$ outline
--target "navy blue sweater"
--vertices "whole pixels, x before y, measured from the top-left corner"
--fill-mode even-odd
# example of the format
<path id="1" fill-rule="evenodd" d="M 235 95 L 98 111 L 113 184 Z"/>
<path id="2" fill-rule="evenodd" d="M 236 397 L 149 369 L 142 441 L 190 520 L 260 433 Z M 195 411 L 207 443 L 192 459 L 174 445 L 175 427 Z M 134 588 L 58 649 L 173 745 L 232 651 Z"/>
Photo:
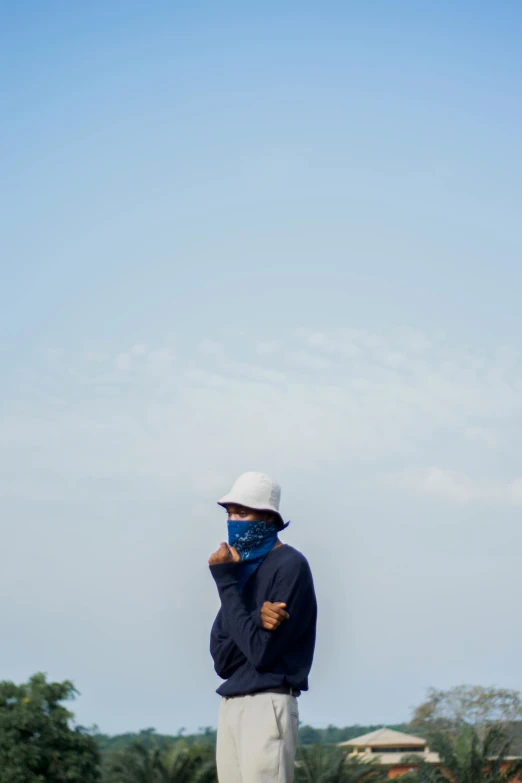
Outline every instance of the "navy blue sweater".
<path id="1" fill-rule="evenodd" d="M 300 691 L 308 689 L 308 677 L 312 663 L 315 645 L 317 606 L 312 575 L 306 558 L 290 545 L 283 545 L 270 552 L 240 593 L 237 582 L 237 563 L 228 563 L 209 566 L 216 583 L 222 604 L 211 630 L 210 650 L 217 675 L 226 680 L 217 691 L 221 696 L 235 696 L 286 685 Z M 265 601 L 286 603 L 289 616 L 275 631 L 264 631 L 260 616 L 260 609 Z"/>

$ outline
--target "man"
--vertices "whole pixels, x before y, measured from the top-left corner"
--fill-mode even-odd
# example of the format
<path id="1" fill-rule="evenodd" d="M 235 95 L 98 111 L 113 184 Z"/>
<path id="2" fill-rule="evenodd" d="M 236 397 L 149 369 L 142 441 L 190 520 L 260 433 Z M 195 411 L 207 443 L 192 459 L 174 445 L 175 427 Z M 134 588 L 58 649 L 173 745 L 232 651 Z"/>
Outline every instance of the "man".
<path id="1" fill-rule="evenodd" d="M 280 488 L 266 474 L 251 472 L 241 475 L 229 493 L 219 501 L 228 514 L 228 544 L 223 542 L 208 562 L 218 589 L 221 606 L 212 628 L 210 646 L 216 672 L 225 681 L 217 691 L 222 697 L 219 715 L 217 741 L 217 768 L 220 783 L 291 783 L 293 779 L 299 720 L 297 698 L 308 686 L 308 676 L 311 668 L 315 645 L 317 606 L 311 571 L 306 558 L 295 549 L 279 540 L 278 533 L 286 527 L 279 512 Z"/>

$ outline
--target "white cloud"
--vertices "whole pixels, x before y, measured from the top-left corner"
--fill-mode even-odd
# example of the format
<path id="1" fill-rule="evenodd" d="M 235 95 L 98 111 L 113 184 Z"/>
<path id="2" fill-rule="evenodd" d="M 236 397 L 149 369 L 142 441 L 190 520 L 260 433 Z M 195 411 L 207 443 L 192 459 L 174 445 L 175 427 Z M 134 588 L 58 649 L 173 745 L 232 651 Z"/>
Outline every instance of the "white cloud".
<path id="1" fill-rule="evenodd" d="M 456 473 L 436 467 L 431 467 L 423 471 L 412 471 L 401 474 L 391 475 L 388 479 L 388 484 L 420 494 L 439 496 L 447 500 L 461 504 L 478 503 L 510 505 L 522 505 L 522 478 L 503 482 L 474 479 L 466 475 Z"/>
<path id="2" fill-rule="evenodd" d="M 125 372 L 131 369 L 131 368 L 135 363 L 136 359 L 144 359 L 149 352 L 148 346 L 144 342 L 140 342 L 133 345 L 131 349 L 120 353 L 116 356 L 114 364 L 116 370 Z M 157 354 L 157 350 L 153 353 Z"/>
<path id="3" fill-rule="evenodd" d="M 192 485 L 193 490 L 205 498 L 210 498 L 216 500 L 224 495 L 228 480 L 226 475 L 218 471 L 208 471 L 200 475 L 195 476 Z"/>
<path id="4" fill-rule="evenodd" d="M 260 355 L 270 355 L 275 353 L 279 350 L 280 346 L 280 342 L 276 340 L 270 341 L 262 341 L 257 344 L 256 348 L 256 352 Z"/>
<path id="5" fill-rule="evenodd" d="M 425 662 L 433 651 L 433 626 L 441 650 L 457 640 L 462 650 L 476 649 L 476 637 L 467 638 L 462 603 L 481 616 L 485 605 L 501 606 L 500 633 L 510 632 L 509 648 L 519 649 L 519 633 L 509 620 L 516 610 L 515 570 L 522 491 L 519 457 L 522 446 L 522 366 L 507 352 L 473 353 L 439 337 L 413 335 L 405 330 L 371 333 L 354 329 L 317 329 L 261 335 L 244 330 L 214 334 L 213 341 L 224 346 L 217 363 L 214 353 L 200 350 L 201 340 L 167 339 L 96 348 L 110 356 L 106 363 L 90 360 L 80 350 L 15 370 L 0 409 L 0 495 L 8 524 L 8 549 L 24 552 L 24 572 L 8 559 L 0 576 L 5 591 L 17 579 L 18 616 L 27 632 L 24 646 L 36 667 L 65 667 L 58 676 L 67 676 L 72 654 L 61 660 L 63 628 L 77 643 L 72 661 L 83 692 L 91 690 L 92 671 L 104 671 L 108 681 L 121 683 L 121 728 L 138 727 L 143 713 L 128 717 L 136 700 L 150 698 L 148 680 L 134 681 L 136 671 L 146 672 L 150 649 L 160 650 L 154 671 L 160 695 L 170 671 L 190 669 L 211 695 L 214 683 L 208 652 L 208 632 L 218 601 L 208 574 L 207 557 L 227 532 L 216 501 L 242 470 L 267 470 L 283 484 L 283 510 L 293 521 L 287 540 L 311 558 L 322 616 L 313 694 L 326 691 L 346 668 L 345 649 L 352 650 L 351 671 L 376 670 L 372 655 L 384 628 L 398 654 L 383 674 L 383 681 L 400 668 L 405 616 L 421 618 L 426 632 L 413 628 L 407 643 L 417 649 L 418 681 L 425 681 Z M 43 616 L 55 642 L 43 662 L 39 622 Z M 332 594 L 346 596 L 341 624 L 328 599 Z M 176 680 L 182 704 L 190 697 L 190 685 Z M 110 718 L 115 700 L 95 707 Z M 179 645 L 178 627 L 187 628 L 187 644 Z M 451 552 L 440 525 L 451 526 Z M 114 612 L 123 620 L 111 638 Z M 136 685 L 131 702 L 125 701 L 130 681 Z M 135 640 L 147 638 L 141 658 Z M 258 351 L 259 343 L 274 344 L 274 350 Z M 93 627 L 85 628 L 85 616 L 93 618 Z M 491 551 L 493 537 L 503 544 Z M 78 620 L 77 605 L 87 609 Z"/>
<path id="6" fill-rule="evenodd" d="M 510 490 L 511 498 L 512 503 L 517 506 L 522 506 L 522 476 L 512 481 L 510 486 Z"/>
<path id="7" fill-rule="evenodd" d="M 242 463 L 269 464 L 282 472 L 301 464 L 340 475 L 346 466 L 365 466 L 368 480 L 378 485 L 377 475 L 394 474 L 393 484 L 415 494 L 444 496 L 456 503 L 481 502 L 505 503 L 505 497 L 519 498 L 520 486 L 510 483 L 518 473 L 518 464 L 508 462 L 521 450 L 522 368 L 513 354 L 503 351 L 482 357 L 438 339 L 402 330 L 376 333 L 350 329 L 324 331 L 304 330 L 262 340 L 246 331 L 200 342 L 195 347 L 180 341 L 175 352 L 169 339 L 155 346 L 139 342 L 115 355 L 112 369 L 100 374 L 100 363 L 89 358 L 70 367 L 62 359 L 46 366 L 49 401 L 40 396 L 22 407 L 10 402 L 0 422 L 0 447 L 31 451 L 34 472 L 45 467 L 80 480 L 82 475 L 119 475 L 153 482 L 174 493 L 177 486 L 193 485 L 194 476 L 218 473 L 227 475 Z M 486 482 L 497 444 L 506 444 L 503 473 Z M 26 388 L 38 388 L 28 368 L 19 377 Z M 213 359 L 222 356 L 218 371 Z M 259 351 L 259 345 L 270 345 L 272 349 Z M 59 396 L 59 407 L 50 401 Z"/>
<path id="8" fill-rule="evenodd" d="M 505 439 L 500 436 L 495 430 L 484 426 L 477 426 L 466 428 L 465 433 L 468 438 L 481 442 L 493 448 L 502 448 L 506 446 Z"/>
<path id="9" fill-rule="evenodd" d="M 131 354 L 134 356 L 142 356 L 146 354 L 147 352 L 147 346 L 145 343 L 141 342 L 134 345 L 131 350 Z"/>
<path id="10" fill-rule="evenodd" d="M 116 357 L 115 362 L 115 366 L 116 370 L 121 371 L 125 371 L 129 369 L 131 364 L 131 357 L 132 359 L 131 353 L 127 352 L 123 352 Z"/>
<path id="11" fill-rule="evenodd" d="M 444 495 L 460 502 L 466 502 L 483 497 L 487 497 L 487 490 L 479 491 L 478 487 L 466 476 L 460 476 L 437 468 L 433 468 L 425 474 L 421 487 L 424 492 Z"/>
<path id="12" fill-rule="evenodd" d="M 147 357 L 149 365 L 154 367 L 163 368 L 171 363 L 175 357 L 175 351 L 171 348 L 158 348 L 150 351 Z"/>
<path id="13" fill-rule="evenodd" d="M 300 351 L 293 352 L 289 354 L 290 359 L 295 363 L 304 367 L 315 370 L 328 368 L 330 366 L 330 362 L 323 358 L 316 356 L 305 350 L 298 350 Z"/>
<path id="14" fill-rule="evenodd" d="M 404 362 L 406 359 L 405 355 L 399 351 L 392 351 L 387 354 L 385 359 L 386 363 L 391 366 L 397 366 Z"/>
<path id="15" fill-rule="evenodd" d="M 198 348 L 201 353 L 213 356 L 221 356 L 223 352 L 224 348 L 223 344 L 219 342 L 209 339 L 205 339 L 199 344 Z"/>
<path id="16" fill-rule="evenodd" d="M 101 352 L 89 351 L 86 355 L 87 361 L 98 362 L 103 362 L 109 360 L 109 354 L 106 352 Z"/>
<path id="17" fill-rule="evenodd" d="M 390 482 L 401 488 L 428 495 L 438 495 L 459 503 L 466 503 L 484 496 L 467 476 L 458 475 L 436 467 L 432 467 L 422 472 L 410 472 L 390 477 Z"/>

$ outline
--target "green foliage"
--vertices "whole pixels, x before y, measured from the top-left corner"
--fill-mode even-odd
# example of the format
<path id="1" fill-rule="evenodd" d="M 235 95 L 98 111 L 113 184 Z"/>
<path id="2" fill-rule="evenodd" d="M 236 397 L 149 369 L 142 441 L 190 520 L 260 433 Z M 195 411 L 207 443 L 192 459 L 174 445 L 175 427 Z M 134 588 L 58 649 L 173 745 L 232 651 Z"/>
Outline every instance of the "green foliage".
<path id="1" fill-rule="evenodd" d="M 159 767 L 161 783 L 214 783 L 217 779 L 215 756 L 214 749 L 207 745 L 196 745 L 190 746 L 185 743 L 178 743 L 161 755 Z"/>
<path id="2" fill-rule="evenodd" d="M 119 735 L 111 736 L 99 733 L 95 734 L 94 737 L 101 751 L 105 754 L 116 751 L 124 750 L 132 744 L 138 742 L 148 748 L 157 747 L 163 750 L 170 746 L 174 743 L 182 741 L 190 746 L 204 744 L 216 747 L 216 730 L 211 727 L 202 727 L 198 733 L 184 736 L 184 729 L 179 730 L 177 736 L 160 734 L 156 734 L 155 729 L 149 729 L 143 730 L 138 733 L 127 733 Z"/>
<path id="3" fill-rule="evenodd" d="M 134 741 L 125 750 L 113 754 L 108 760 L 106 772 L 103 777 L 104 783 L 156 783 L 159 779 L 157 772 L 160 753 L 158 748 L 150 748 L 142 742 Z"/>
<path id="4" fill-rule="evenodd" d="M 135 741 L 124 750 L 113 754 L 107 761 L 104 783 L 217 783 L 217 778 L 214 749 L 209 745 L 190 745 L 185 741 L 179 741 L 162 750 L 157 746 L 149 746 L 141 741 Z"/>
<path id="5" fill-rule="evenodd" d="M 0 783 L 74 783 L 95 783 L 100 780 L 100 754 L 95 741 L 82 727 L 71 727 L 73 715 L 60 703 L 74 698 L 76 692 L 72 682 L 48 683 L 44 674 L 36 674 L 25 684 L 19 686 L 7 681 L 0 682 Z"/>
<path id="6" fill-rule="evenodd" d="M 73 725 L 73 715 L 63 704 L 76 696 L 72 682 L 48 683 L 44 674 L 36 674 L 27 683 L 18 686 L 11 682 L 0 682 L 0 783 L 161 783 L 217 783 L 215 759 L 216 731 L 210 726 L 188 736 L 182 727 L 175 736 L 157 734 L 154 728 L 112 737 L 102 734 L 92 735 L 81 727 Z M 522 721 L 513 719 L 522 715 L 522 701 L 516 691 L 460 686 L 446 691 L 430 690 L 428 699 L 418 707 L 411 725 L 398 724 L 389 728 L 422 734 L 442 761 L 441 768 L 428 763 L 417 754 L 403 757 L 415 769 L 401 778 L 404 783 L 508 783 L 522 775 L 522 759 L 507 766 L 506 754 L 522 752 Z M 381 725 L 336 727 L 331 725 L 324 730 L 300 725 L 295 783 L 379 783 L 387 778 L 386 766 L 352 757 L 340 743 L 379 729 Z"/>
<path id="7" fill-rule="evenodd" d="M 348 741 L 358 736 L 366 734 L 382 728 L 382 724 L 366 726 L 356 725 L 341 728 L 331 725 L 324 729 L 317 729 L 307 725 L 299 727 L 299 743 L 303 745 L 310 745 L 318 743 L 331 744 L 335 744 Z M 401 731 L 405 730 L 403 724 L 391 725 L 388 727 Z"/>
<path id="8" fill-rule="evenodd" d="M 383 783 L 386 779 L 386 773 L 380 765 L 378 761 L 366 762 L 360 760 L 355 757 L 349 757 L 346 748 L 318 744 L 310 747 L 300 746 L 297 753 L 297 761 L 295 779 L 295 783 Z"/>
<path id="9" fill-rule="evenodd" d="M 177 736 L 158 734 L 152 729 L 143 730 L 138 733 L 129 733 L 112 736 L 99 733 L 94 735 L 100 749 L 104 755 L 123 750 L 138 741 L 148 748 L 157 747 L 162 750 L 181 740 L 190 746 L 206 744 L 216 748 L 216 730 L 209 726 L 200 728 L 199 732 L 185 736 L 183 728 L 179 730 Z M 356 725 L 344 727 L 338 727 L 331 725 L 324 729 L 318 729 L 307 725 L 299 726 L 299 745 L 311 745 L 319 743 L 330 744 L 335 744 L 347 741 L 355 737 L 381 728 L 382 724 L 366 726 Z M 404 730 L 404 724 L 389 726 L 399 731 Z"/>
<path id="10" fill-rule="evenodd" d="M 418 770 L 409 777 L 413 783 L 508 783 L 517 779 L 522 773 L 522 760 L 515 761 L 502 770 L 506 757 L 509 753 L 511 741 L 500 727 L 496 726 L 487 729 L 483 740 L 477 728 L 469 726 L 463 726 L 455 737 L 448 733 L 438 731 L 427 737 L 430 750 L 439 754 L 441 765 L 439 769 L 423 760 L 419 763 L 419 757 L 414 755 L 404 757 L 405 762 L 418 765 Z"/>

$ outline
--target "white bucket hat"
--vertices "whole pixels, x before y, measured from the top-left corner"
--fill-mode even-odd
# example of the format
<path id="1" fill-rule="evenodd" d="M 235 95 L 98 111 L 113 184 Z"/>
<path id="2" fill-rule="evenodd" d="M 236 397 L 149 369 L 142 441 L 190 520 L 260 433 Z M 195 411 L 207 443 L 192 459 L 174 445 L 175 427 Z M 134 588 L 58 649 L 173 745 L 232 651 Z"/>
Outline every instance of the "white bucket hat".
<path id="1" fill-rule="evenodd" d="M 279 511 L 281 492 L 281 487 L 266 474 L 258 472 L 246 472 L 237 479 L 229 493 L 219 500 L 218 504 L 225 507 L 230 504 L 237 505 L 260 511 L 270 511 L 276 514 L 280 522 L 281 527 L 285 527 Z"/>

